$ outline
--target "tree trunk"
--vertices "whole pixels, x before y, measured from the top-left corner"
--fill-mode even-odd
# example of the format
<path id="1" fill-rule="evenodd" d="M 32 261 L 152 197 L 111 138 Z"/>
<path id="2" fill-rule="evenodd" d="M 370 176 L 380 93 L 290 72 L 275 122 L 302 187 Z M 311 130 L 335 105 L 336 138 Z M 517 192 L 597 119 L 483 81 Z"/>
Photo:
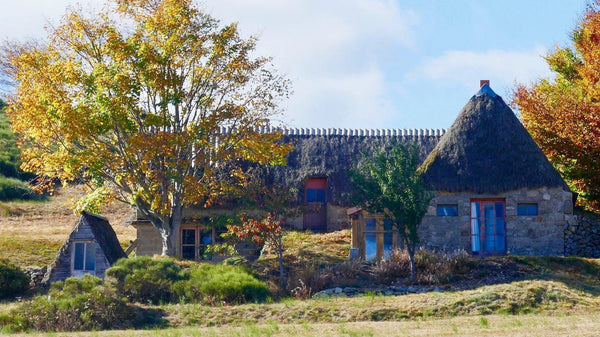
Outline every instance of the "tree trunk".
<path id="1" fill-rule="evenodd" d="M 176 252 L 174 240 L 174 235 L 172 235 L 172 231 L 170 229 L 168 225 L 163 225 L 163 227 L 159 229 L 160 235 L 161 235 L 162 249 L 161 255 L 164 256 L 172 256 L 176 255 Z"/>
<path id="2" fill-rule="evenodd" d="M 415 256 L 415 252 L 416 248 L 414 244 L 410 243 L 407 243 L 407 249 L 409 257 L 411 277 L 411 283 L 414 283 L 416 278 L 416 273 Z"/>
<path id="3" fill-rule="evenodd" d="M 282 289 L 285 288 L 285 275 L 284 268 L 283 251 L 283 247 L 281 246 L 281 242 L 279 242 L 278 249 L 279 270 L 280 277 L 280 281 Z"/>

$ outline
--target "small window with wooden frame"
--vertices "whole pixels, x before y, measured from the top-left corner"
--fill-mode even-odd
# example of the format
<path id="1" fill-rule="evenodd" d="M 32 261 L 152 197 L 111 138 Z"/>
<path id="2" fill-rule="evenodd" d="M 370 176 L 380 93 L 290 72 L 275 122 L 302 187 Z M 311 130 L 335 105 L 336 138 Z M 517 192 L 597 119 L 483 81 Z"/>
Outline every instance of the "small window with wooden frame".
<path id="1" fill-rule="evenodd" d="M 360 244 L 361 248 L 361 257 L 366 261 L 386 259 L 392 251 L 392 250 L 398 247 L 398 238 L 397 231 L 394 227 L 392 222 L 388 219 L 384 219 L 383 216 L 365 214 L 362 220 L 362 239 Z"/>
<path id="2" fill-rule="evenodd" d="M 437 207 L 437 213 L 436 211 L 437 216 L 458 216 L 458 205 L 456 204 L 438 204 Z"/>
<path id="3" fill-rule="evenodd" d="M 181 228 L 180 237 L 180 255 L 182 259 L 195 260 L 206 260 L 212 257 L 208 252 L 208 246 L 215 242 L 215 232 L 214 228 L 210 228 L 186 226 Z"/>
<path id="4" fill-rule="evenodd" d="M 92 241 L 74 241 L 72 246 L 73 252 L 72 250 L 71 267 L 72 275 L 76 277 L 80 277 L 84 274 L 90 274 L 94 275 L 96 270 L 96 244 Z"/>

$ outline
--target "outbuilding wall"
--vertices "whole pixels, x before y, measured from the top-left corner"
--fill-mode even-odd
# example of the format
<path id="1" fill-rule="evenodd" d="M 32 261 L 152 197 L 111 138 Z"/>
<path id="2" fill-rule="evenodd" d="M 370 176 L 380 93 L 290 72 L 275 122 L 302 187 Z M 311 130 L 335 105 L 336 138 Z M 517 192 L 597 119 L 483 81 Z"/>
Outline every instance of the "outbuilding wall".
<path id="1" fill-rule="evenodd" d="M 89 225 L 88 226 L 83 220 L 71 234 L 66 244 L 59 250 L 58 257 L 55 264 L 49 268 L 49 275 L 48 280 L 50 283 L 58 281 L 62 281 L 71 276 L 71 261 L 74 248 L 74 242 L 94 242 L 96 246 L 95 254 L 96 270 L 93 275 L 104 279 L 106 269 L 110 268 L 110 265 L 103 251 L 96 241 Z"/>

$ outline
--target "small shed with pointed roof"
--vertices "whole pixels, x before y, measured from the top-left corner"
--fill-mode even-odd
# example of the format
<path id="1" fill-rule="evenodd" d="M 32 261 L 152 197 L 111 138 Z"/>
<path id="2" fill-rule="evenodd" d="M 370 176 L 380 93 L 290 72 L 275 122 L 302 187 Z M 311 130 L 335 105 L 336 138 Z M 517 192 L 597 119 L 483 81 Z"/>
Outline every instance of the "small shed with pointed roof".
<path id="1" fill-rule="evenodd" d="M 57 254 L 55 260 L 48 269 L 41 284 L 47 284 L 58 281 L 62 281 L 69 277 L 80 277 L 87 273 L 104 279 L 105 270 L 114 264 L 118 259 L 127 257 L 118 240 L 115 232 L 107 219 L 101 216 L 83 211 L 75 227 Z"/>

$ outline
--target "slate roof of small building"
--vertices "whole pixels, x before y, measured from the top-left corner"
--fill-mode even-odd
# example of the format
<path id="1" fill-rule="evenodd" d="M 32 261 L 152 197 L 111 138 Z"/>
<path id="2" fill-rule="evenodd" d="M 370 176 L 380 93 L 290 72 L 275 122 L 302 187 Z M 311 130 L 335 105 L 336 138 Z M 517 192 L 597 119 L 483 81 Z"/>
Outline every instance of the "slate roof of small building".
<path id="1" fill-rule="evenodd" d="M 114 264 L 118 259 L 127 257 L 118 240 L 115 232 L 107 219 L 101 216 L 84 211 L 81 215 L 80 222 L 83 221 L 90 226 L 96 240 L 108 260 L 110 265 Z"/>
<path id="2" fill-rule="evenodd" d="M 568 191 L 568 187 L 558 172 L 548 160 L 509 107 L 488 85 L 484 84 L 481 88 L 465 105 L 455 121 L 425 160 L 421 167 L 425 181 L 431 190 L 438 191 L 488 193 L 493 194 L 523 188 L 560 187 Z"/>

